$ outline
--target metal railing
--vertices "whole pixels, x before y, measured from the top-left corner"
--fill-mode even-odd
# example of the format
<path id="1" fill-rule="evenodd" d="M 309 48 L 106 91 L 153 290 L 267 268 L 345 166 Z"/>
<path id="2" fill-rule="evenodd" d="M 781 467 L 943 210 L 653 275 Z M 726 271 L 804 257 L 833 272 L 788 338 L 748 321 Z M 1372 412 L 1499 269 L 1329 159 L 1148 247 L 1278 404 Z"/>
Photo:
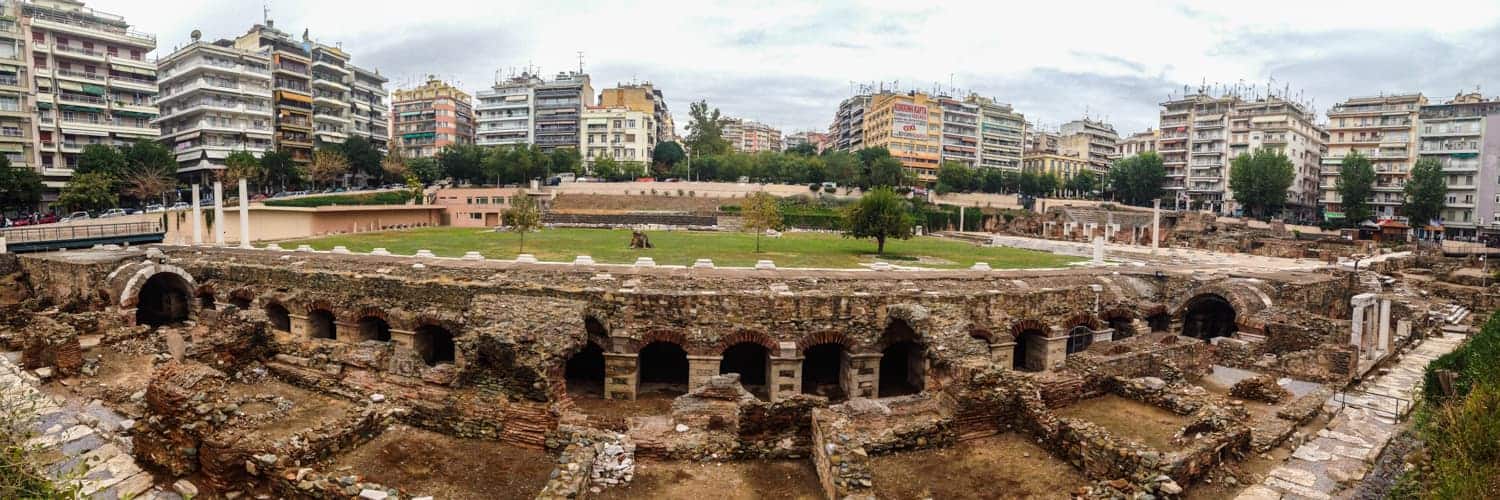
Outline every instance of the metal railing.
<path id="1" fill-rule="evenodd" d="M 1389 418 L 1393 421 L 1400 421 L 1412 409 L 1413 403 L 1410 399 L 1354 389 L 1356 390 L 1342 391 L 1336 394 L 1335 400 L 1340 406 L 1332 412 L 1335 416 L 1345 408 L 1350 407 L 1363 408 Z M 1372 404 L 1366 404 L 1358 402 L 1351 403 L 1348 399 L 1350 392 L 1365 398 L 1376 397 L 1391 401 L 1394 405 L 1394 410 L 1388 410 Z"/>
<path id="2" fill-rule="evenodd" d="M 164 233 L 163 224 L 159 221 L 82 225 L 67 225 L 48 227 L 31 227 L 0 230 L 0 234 L 6 238 L 8 244 L 27 243 L 33 242 L 78 240 Z"/>

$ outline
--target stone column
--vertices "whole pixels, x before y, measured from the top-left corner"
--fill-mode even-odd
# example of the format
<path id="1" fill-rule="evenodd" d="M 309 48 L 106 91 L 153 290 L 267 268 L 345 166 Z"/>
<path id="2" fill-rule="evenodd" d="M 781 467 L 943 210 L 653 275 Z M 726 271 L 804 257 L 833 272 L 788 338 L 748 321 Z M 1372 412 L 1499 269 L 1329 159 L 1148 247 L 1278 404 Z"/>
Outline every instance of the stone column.
<path id="1" fill-rule="evenodd" d="M 778 402 L 801 392 L 802 364 L 804 359 L 800 354 L 794 342 L 779 342 L 777 351 L 772 354 L 769 360 L 769 373 L 767 377 L 767 389 L 769 400 L 773 402 Z"/>
<path id="2" fill-rule="evenodd" d="M 1104 237 L 1094 236 L 1093 239 L 1093 264 L 1096 265 L 1104 265 Z"/>
<path id="3" fill-rule="evenodd" d="M 1376 348 L 1383 353 L 1387 353 L 1391 352 L 1390 338 L 1391 316 L 1391 301 L 1388 299 L 1382 299 L 1379 303 L 1378 335 Z"/>
<path id="4" fill-rule="evenodd" d="M 310 338 L 310 327 L 307 315 L 289 314 L 290 332 L 294 338 L 306 339 Z"/>
<path id="5" fill-rule="evenodd" d="M 238 215 L 240 230 L 240 239 L 239 244 L 240 248 L 251 248 L 248 209 L 249 200 L 248 189 L 248 183 L 246 179 L 241 178 L 238 183 L 239 197 Z"/>
<path id="6" fill-rule="evenodd" d="M 881 353 L 871 353 L 853 354 L 845 352 L 844 355 L 843 380 L 841 384 L 848 398 L 878 398 L 879 368 Z"/>
<path id="7" fill-rule="evenodd" d="M 1159 239 L 1160 209 L 1160 198 L 1153 201 L 1152 223 L 1151 232 L 1151 244 L 1153 252 L 1159 247 L 1160 237 Z"/>
<path id="8" fill-rule="evenodd" d="M 998 369 L 1008 371 L 1013 369 L 1014 365 L 1014 349 L 1017 342 L 1011 341 L 989 344 L 989 351 L 992 362 Z"/>
<path id="9" fill-rule="evenodd" d="M 719 374 L 719 369 L 723 356 L 706 356 L 688 355 L 689 373 L 688 387 L 690 391 L 706 384 L 709 379 Z"/>
<path id="10" fill-rule="evenodd" d="M 214 183 L 214 201 L 213 206 L 215 219 L 213 228 L 214 242 L 215 246 L 224 246 L 225 242 L 223 196 L 223 189 L 222 182 L 216 180 Z"/>
<path id="11" fill-rule="evenodd" d="M 2 235 L 0 235 L 0 254 L 8 253 L 7 243 L 6 242 L 6 238 Z"/>
<path id="12" fill-rule="evenodd" d="M 1063 368 L 1065 365 L 1068 336 L 1066 331 L 1058 327 L 1051 327 L 1046 342 L 1046 348 L 1043 366 L 1045 371 L 1050 371 Z"/>
<path id="13" fill-rule="evenodd" d="M 202 224 L 202 216 L 200 208 L 200 185 L 196 183 L 192 185 L 191 196 L 191 206 L 189 209 L 191 213 L 192 233 L 194 245 L 203 245 Z"/>
<path id="14" fill-rule="evenodd" d="M 604 353 L 605 369 L 604 394 L 606 399 L 625 400 L 635 400 L 639 377 L 638 368 L 638 355 L 633 353 L 628 354 L 620 353 Z"/>
<path id="15" fill-rule="evenodd" d="M 410 351 L 414 349 L 415 343 L 414 341 L 415 337 L 414 331 L 410 331 L 391 328 L 389 332 L 391 336 L 391 342 L 400 349 Z"/>
<path id="16" fill-rule="evenodd" d="M 1093 336 L 1091 342 L 1096 343 L 1108 342 L 1113 341 L 1115 330 L 1112 328 L 1103 328 L 1105 329 L 1097 330 L 1092 332 Z"/>
<path id="17" fill-rule="evenodd" d="M 1369 326 L 1370 320 L 1367 309 L 1375 304 L 1376 295 L 1369 293 L 1355 295 L 1351 298 L 1352 314 L 1352 322 L 1350 343 L 1364 351 L 1364 344 L 1366 340 L 1366 331 Z M 1361 355 L 1369 355 L 1362 351 Z"/>

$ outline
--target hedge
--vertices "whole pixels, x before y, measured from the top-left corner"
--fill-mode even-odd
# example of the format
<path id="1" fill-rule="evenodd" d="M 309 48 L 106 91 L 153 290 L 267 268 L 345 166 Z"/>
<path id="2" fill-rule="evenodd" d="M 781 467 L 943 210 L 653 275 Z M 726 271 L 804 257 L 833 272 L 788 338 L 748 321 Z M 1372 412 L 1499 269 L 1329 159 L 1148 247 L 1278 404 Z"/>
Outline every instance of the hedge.
<path id="1" fill-rule="evenodd" d="M 399 191 L 387 192 L 355 194 L 341 194 L 278 200 L 274 199 L 265 201 L 265 206 L 288 207 L 299 207 L 306 208 L 339 205 L 405 205 L 411 198 L 408 193 Z"/>
<path id="2" fill-rule="evenodd" d="M 1441 369 L 1457 373 L 1454 383 L 1455 398 L 1460 399 L 1464 398 L 1476 384 L 1493 384 L 1500 385 L 1500 312 L 1496 312 L 1486 322 L 1477 334 L 1461 347 L 1436 359 L 1427 366 L 1424 376 L 1423 396 L 1428 403 L 1440 403 L 1445 399 L 1438 381 L 1437 374 Z"/>

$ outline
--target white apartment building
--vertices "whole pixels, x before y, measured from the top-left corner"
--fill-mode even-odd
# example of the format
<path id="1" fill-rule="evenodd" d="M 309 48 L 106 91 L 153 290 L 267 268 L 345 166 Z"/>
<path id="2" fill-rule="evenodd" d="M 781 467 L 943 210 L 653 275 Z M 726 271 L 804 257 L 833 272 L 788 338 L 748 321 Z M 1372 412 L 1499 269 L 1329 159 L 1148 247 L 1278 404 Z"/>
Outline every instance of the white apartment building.
<path id="1" fill-rule="evenodd" d="M 1112 125 L 1101 121 L 1086 118 L 1067 122 L 1059 127 L 1059 151 L 1065 154 L 1071 153 L 1087 160 L 1092 170 L 1102 175 L 1107 172 L 1114 159 L 1118 158 L 1118 149 L 1117 144 L 1119 137 Z"/>
<path id="2" fill-rule="evenodd" d="M 351 114 L 351 85 L 355 75 L 349 66 L 349 55 L 337 47 L 311 42 L 312 48 L 310 72 L 312 79 L 314 130 L 315 145 L 341 144 L 348 138 L 354 124 Z"/>
<path id="3" fill-rule="evenodd" d="M 1159 131 L 1152 129 L 1148 129 L 1147 131 L 1136 133 L 1129 136 L 1118 143 L 1119 157 L 1122 158 L 1134 156 L 1148 152 L 1155 152 L 1157 149 L 1157 141 L 1160 135 Z"/>
<path id="4" fill-rule="evenodd" d="M 1158 152 L 1162 156 L 1166 174 L 1164 184 L 1166 204 L 1186 209 L 1198 209 L 1227 213 L 1231 195 L 1228 191 L 1228 129 L 1229 117 L 1240 98 L 1232 96 L 1213 97 L 1201 92 L 1162 103 Z"/>
<path id="5" fill-rule="evenodd" d="M 621 107 L 590 107 L 585 109 L 581 122 L 583 134 L 581 148 L 584 164 L 591 166 L 598 158 L 611 158 L 623 167 L 629 165 L 638 167 L 639 171 L 632 174 L 647 175 L 654 145 L 649 141 L 657 128 L 652 114 Z"/>
<path id="6" fill-rule="evenodd" d="M 1328 132 L 1315 123 L 1315 116 L 1300 104 L 1276 96 L 1249 101 L 1239 101 L 1230 116 L 1229 160 L 1262 148 L 1284 153 L 1293 165 L 1294 179 L 1288 191 L 1284 215 L 1287 219 L 1305 222 L 1314 220 L 1318 211 L 1320 194 L 1319 181 L 1322 158 L 1326 150 Z M 1226 192 L 1225 200 L 1233 200 L 1231 196 Z"/>
<path id="7" fill-rule="evenodd" d="M 782 151 L 782 134 L 779 129 L 754 121 L 735 118 L 725 118 L 721 136 L 729 142 L 733 150 L 748 153 L 753 153 L 767 151 Z"/>
<path id="8" fill-rule="evenodd" d="M 944 96 L 937 99 L 938 106 L 941 110 L 941 127 L 940 162 L 952 162 L 972 167 L 979 165 L 979 123 L 980 105 Z"/>
<path id="9" fill-rule="evenodd" d="M 257 156 L 273 147 L 273 121 L 270 58 L 266 55 L 234 47 L 233 41 L 203 42 L 195 31 L 192 42 L 158 61 L 161 90 L 156 102 L 162 113 L 152 124 L 160 128 L 159 140 L 177 156 L 179 176 L 193 181 L 206 181 L 212 174 L 225 168 L 224 159 L 233 151 L 247 151 Z"/>
<path id="10" fill-rule="evenodd" d="M 376 71 L 368 70 L 351 64 L 347 65 L 355 75 L 349 96 L 349 108 L 353 126 L 349 135 L 363 137 L 370 141 L 375 147 L 383 152 L 388 151 L 389 131 L 389 117 L 388 92 L 383 85 L 389 81 Z"/>
<path id="11" fill-rule="evenodd" d="M 1500 131 L 1500 99 L 1487 98 L 1476 92 L 1457 95 L 1441 104 L 1426 104 L 1420 109 L 1419 153 L 1422 159 L 1433 159 L 1440 163 L 1447 187 L 1447 194 L 1440 221 L 1448 238 L 1494 237 L 1500 234 Z M 1418 221 L 1413 224 L 1421 224 L 1427 221 Z"/>
<path id="12" fill-rule="evenodd" d="M 970 95 L 964 101 L 978 106 L 979 114 L 979 137 L 980 145 L 978 166 L 1018 171 L 1021 167 L 1026 127 L 1025 117 L 1010 105 L 976 95 Z"/>
<path id="13" fill-rule="evenodd" d="M 491 88 L 479 91 L 476 96 L 475 110 L 476 116 L 475 144 L 483 146 L 534 144 L 534 110 L 535 88 L 544 82 L 536 76 L 526 72 L 498 83 Z"/>
<path id="14" fill-rule="evenodd" d="M 1376 180 L 1369 203 L 1375 218 L 1382 219 L 1401 217 L 1400 208 L 1405 200 L 1404 187 L 1418 155 L 1417 134 L 1420 109 L 1428 101 L 1421 93 L 1351 98 L 1336 105 L 1327 112 L 1329 137 L 1327 154 L 1323 157 L 1320 178 L 1321 202 L 1326 213 L 1343 212 L 1341 196 L 1338 189 L 1338 180 L 1343 159 L 1352 152 L 1358 152 L 1369 159 L 1376 174 Z"/>

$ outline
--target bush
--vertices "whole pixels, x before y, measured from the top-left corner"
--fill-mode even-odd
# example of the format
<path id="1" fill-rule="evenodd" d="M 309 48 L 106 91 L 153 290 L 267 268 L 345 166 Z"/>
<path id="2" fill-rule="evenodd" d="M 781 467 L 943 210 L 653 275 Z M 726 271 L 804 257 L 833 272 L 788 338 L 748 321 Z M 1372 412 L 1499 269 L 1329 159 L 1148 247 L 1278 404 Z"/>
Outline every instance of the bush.
<path id="1" fill-rule="evenodd" d="M 356 205 L 404 205 L 410 200 L 410 193 L 404 192 L 381 192 L 379 193 L 349 194 L 308 197 L 282 200 L 265 200 L 265 206 L 310 208 L 315 207 L 339 205 L 345 206 Z"/>
<path id="2" fill-rule="evenodd" d="M 1418 467 L 1402 478 L 1397 494 L 1404 496 L 1448 498 L 1500 498 L 1500 312 L 1496 312 L 1466 344 L 1430 363 L 1425 372 L 1422 405 L 1418 412 L 1416 430 L 1426 445 L 1427 467 Z M 1437 374 L 1444 370 L 1456 373 L 1451 396 L 1443 392 Z"/>

